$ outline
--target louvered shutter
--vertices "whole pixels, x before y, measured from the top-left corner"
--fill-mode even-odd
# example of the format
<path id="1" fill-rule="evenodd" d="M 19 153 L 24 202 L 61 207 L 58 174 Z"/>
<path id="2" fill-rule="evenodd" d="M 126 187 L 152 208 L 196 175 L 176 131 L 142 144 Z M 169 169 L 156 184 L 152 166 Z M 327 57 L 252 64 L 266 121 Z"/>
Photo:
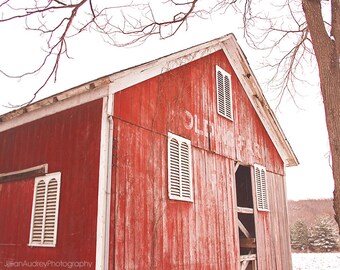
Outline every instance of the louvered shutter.
<path id="1" fill-rule="evenodd" d="M 168 184 L 168 188 L 169 198 L 171 199 L 187 201 L 192 201 L 192 194 L 191 159 L 191 146 L 190 141 L 186 139 L 176 135 L 169 133 L 168 146 Z"/>
<path id="2" fill-rule="evenodd" d="M 56 223 L 57 205 L 58 185 L 57 180 L 54 178 L 49 181 L 47 190 L 46 203 L 46 208 L 45 223 L 44 234 L 43 243 L 46 244 L 54 244 L 55 240 L 55 236 L 56 230 L 55 232 Z"/>
<path id="3" fill-rule="evenodd" d="M 232 114 L 231 95 L 231 91 L 229 75 L 224 75 L 224 87 L 225 101 L 225 105 L 226 115 L 225 115 L 227 118 L 232 119 Z"/>
<path id="4" fill-rule="evenodd" d="M 186 199 L 191 200 L 191 189 L 190 168 L 190 158 L 189 147 L 187 143 L 182 141 L 181 145 L 180 154 L 180 161 L 181 167 L 180 165 L 181 177 L 181 197 Z"/>
<path id="5" fill-rule="evenodd" d="M 169 177 L 170 181 L 169 188 L 169 197 L 172 198 L 180 197 L 181 192 L 180 191 L 180 166 L 179 147 L 179 143 L 175 138 L 171 138 L 170 140 L 169 149 L 169 168 L 170 172 Z"/>
<path id="6" fill-rule="evenodd" d="M 254 169 L 256 185 L 256 189 L 257 205 L 259 211 L 269 211 L 268 196 L 267 189 L 267 185 L 266 172 L 265 167 L 258 165 L 254 165 Z"/>
<path id="7" fill-rule="evenodd" d="M 37 177 L 35 181 L 35 186 L 32 210 L 31 228 L 30 239 L 29 245 L 34 246 L 42 246 L 51 247 L 55 246 L 56 242 L 57 231 L 58 211 L 59 201 L 60 183 L 61 173 L 53 173 L 41 177 Z"/>
<path id="8" fill-rule="evenodd" d="M 231 120 L 233 120 L 232 109 L 232 100 L 231 83 L 231 79 L 230 74 L 229 74 L 218 66 L 216 66 L 216 78 L 217 100 L 217 108 L 218 114 L 219 114 Z"/>
<path id="9" fill-rule="evenodd" d="M 221 71 L 219 69 L 217 72 L 217 99 L 218 113 L 224 116 L 226 115 L 225 106 L 224 89 L 223 76 Z"/>
<path id="10" fill-rule="evenodd" d="M 44 180 L 39 180 L 41 181 L 36 182 L 35 192 L 34 196 L 35 200 L 33 201 L 32 218 L 33 219 L 32 224 L 31 240 L 31 244 L 39 244 L 41 243 L 42 235 L 44 224 L 45 201 L 46 189 L 46 185 Z"/>

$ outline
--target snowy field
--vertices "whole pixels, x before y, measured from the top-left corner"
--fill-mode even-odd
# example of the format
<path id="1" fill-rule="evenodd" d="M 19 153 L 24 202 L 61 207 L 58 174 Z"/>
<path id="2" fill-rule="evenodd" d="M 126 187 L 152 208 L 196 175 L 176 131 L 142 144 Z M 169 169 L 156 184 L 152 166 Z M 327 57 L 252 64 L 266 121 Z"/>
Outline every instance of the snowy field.
<path id="1" fill-rule="evenodd" d="M 292 255 L 293 267 L 294 270 L 340 270 L 340 253 L 293 253 Z"/>

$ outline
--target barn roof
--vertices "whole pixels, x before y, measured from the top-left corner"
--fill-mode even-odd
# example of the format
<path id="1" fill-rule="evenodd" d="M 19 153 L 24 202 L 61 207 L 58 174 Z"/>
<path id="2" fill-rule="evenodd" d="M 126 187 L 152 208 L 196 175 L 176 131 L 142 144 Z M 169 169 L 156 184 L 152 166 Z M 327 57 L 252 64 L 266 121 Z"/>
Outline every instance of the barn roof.
<path id="1" fill-rule="evenodd" d="M 57 112 L 64 109 L 106 96 L 106 95 L 114 93 L 158 75 L 196 60 L 219 50 L 223 50 L 234 70 L 254 108 L 283 160 L 287 166 L 293 166 L 298 165 L 298 160 L 275 116 L 263 94 L 262 90 L 251 69 L 246 57 L 237 42 L 234 34 L 229 34 L 224 36 L 196 46 L 171 54 L 149 62 L 123 70 L 114 73 L 97 79 L 75 87 L 31 104 L 25 107 L 7 113 L 0 116 L 0 132 L 8 129 Z"/>

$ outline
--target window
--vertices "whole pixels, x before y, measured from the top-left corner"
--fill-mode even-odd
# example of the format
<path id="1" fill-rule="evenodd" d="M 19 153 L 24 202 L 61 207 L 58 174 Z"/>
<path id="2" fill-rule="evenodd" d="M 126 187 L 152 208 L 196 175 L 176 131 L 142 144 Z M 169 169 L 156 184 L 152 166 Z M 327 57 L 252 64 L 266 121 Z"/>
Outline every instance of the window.
<path id="1" fill-rule="evenodd" d="M 254 165 L 255 176 L 256 186 L 257 206 L 258 210 L 261 211 L 269 211 L 268 197 L 267 188 L 267 184 L 266 171 L 265 167 L 258 165 Z"/>
<path id="2" fill-rule="evenodd" d="M 217 101 L 217 108 L 218 114 L 231 120 L 233 120 L 232 105 L 232 101 L 231 80 L 231 76 L 227 72 L 220 68 L 221 67 L 216 66 L 216 79 Z"/>
<path id="3" fill-rule="evenodd" d="M 34 193 L 32 209 L 31 226 L 30 236 L 29 243 L 30 246 L 35 246 L 54 247 L 56 244 L 59 201 L 60 185 L 61 173 L 57 172 L 38 177 L 35 178 Z"/>
<path id="4" fill-rule="evenodd" d="M 191 141 L 186 139 L 170 133 L 168 133 L 168 191 L 170 199 L 186 201 L 193 201 L 192 187 L 191 164 Z"/>

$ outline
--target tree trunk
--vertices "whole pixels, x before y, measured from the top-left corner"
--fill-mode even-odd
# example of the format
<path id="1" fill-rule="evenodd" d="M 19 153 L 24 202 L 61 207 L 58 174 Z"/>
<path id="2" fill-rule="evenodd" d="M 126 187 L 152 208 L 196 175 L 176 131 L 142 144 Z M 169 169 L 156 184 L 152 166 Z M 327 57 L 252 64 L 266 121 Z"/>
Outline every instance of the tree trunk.
<path id="1" fill-rule="evenodd" d="M 331 36 L 329 36 L 325 28 L 322 16 L 320 0 L 303 0 L 302 2 L 308 28 L 311 37 L 316 58 L 318 64 L 321 90 L 323 99 L 330 146 L 332 161 L 332 166 L 334 181 L 334 198 L 333 205 L 335 212 L 335 216 L 340 232 L 340 88 L 339 46 L 340 44 L 340 9 L 338 0 L 331 0 L 332 8 Z"/>

